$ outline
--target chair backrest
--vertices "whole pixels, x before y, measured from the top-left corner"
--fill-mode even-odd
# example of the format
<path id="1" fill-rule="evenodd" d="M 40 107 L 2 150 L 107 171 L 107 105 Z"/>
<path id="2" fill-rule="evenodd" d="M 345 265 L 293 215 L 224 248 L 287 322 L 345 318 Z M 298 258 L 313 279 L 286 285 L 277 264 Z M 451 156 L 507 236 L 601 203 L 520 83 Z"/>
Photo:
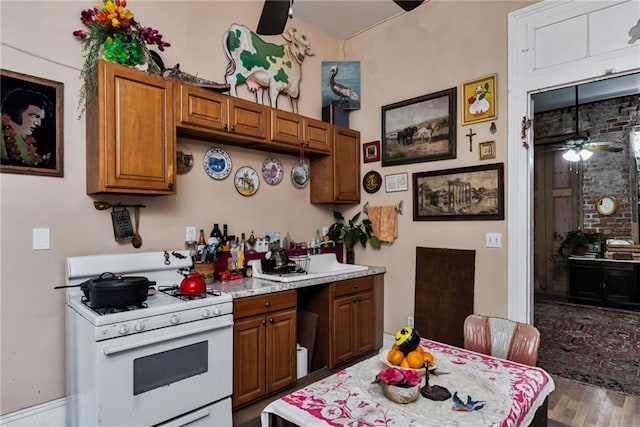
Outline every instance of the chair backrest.
<path id="1" fill-rule="evenodd" d="M 534 326 L 501 318 L 484 316 L 472 314 L 465 319 L 464 326 L 464 348 L 470 350 L 532 366 L 536 365 L 540 340 L 539 331 Z"/>

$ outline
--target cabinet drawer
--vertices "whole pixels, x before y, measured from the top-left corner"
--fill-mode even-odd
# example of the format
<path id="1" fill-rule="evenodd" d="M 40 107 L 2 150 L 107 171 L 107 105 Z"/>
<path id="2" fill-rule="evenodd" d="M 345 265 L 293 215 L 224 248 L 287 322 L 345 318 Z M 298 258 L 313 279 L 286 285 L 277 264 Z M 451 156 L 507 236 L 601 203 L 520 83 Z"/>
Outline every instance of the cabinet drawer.
<path id="1" fill-rule="evenodd" d="M 292 291 L 279 292 L 271 294 L 238 299 L 233 302 L 234 308 L 234 318 L 240 318 L 267 313 L 284 309 L 286 308 L 295 307 L 297 302 L 297 294 L 295 290 L 291 290 Z"/>
<path id="2" fill-rule="evenodd" d="M 333 284 L 333 292 L 334 298 L 343 296 L 359 292 L 373 290 L 373 277 L 363 277 L 361 278 L 351 279 L 343 281 L 338 282 Z"/>

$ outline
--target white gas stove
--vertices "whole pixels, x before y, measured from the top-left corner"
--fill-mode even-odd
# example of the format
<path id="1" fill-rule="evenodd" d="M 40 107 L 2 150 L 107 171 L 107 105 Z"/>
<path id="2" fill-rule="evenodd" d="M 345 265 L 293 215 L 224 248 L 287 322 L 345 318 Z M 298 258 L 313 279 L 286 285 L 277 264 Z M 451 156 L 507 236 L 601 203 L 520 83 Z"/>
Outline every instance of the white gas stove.
<path id="1" fill-rule="evenodd" d="M 179 270 L 193 266 L 188 251 L 163 251 L 126 254 L 97 255 L 66 258 L 66 285 L 78 285 L 107 272 L 125 276 L 142 276 L 154 283 L 144 303 L 137 306 L 93 309 L 78 286 L 67 288 L 66 324 L 67 336 L 67 383 L 69 395 L 73 397 L 69 420 L 71 425 L 163 425 L 170 421 L 171 425 L 231 425 L 233 303 L 230 295 L 214 291 L 194 296 L 179 295 L 177 288 L 184 277 Z"/>

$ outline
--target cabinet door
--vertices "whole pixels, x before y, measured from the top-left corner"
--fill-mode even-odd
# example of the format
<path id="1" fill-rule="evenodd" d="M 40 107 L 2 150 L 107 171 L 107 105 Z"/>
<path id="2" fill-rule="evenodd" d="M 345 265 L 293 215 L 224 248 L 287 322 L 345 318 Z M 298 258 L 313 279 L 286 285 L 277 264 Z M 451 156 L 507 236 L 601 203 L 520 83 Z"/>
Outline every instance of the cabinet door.
<path id="1" fill-rule="evenodd" d="M 233 406 L 236 407 L 264 396 L 267 391 L 265 370 L 266 358 L 266 321 L 264 316 L 257 316 L 234 321 L 234 340 L 233 344 L 234 368 Z"/>
<path id="2" fill-rule="evenodd" d="M 311 203 L 360 203 L 360 135 L 357 131 L 333 125 L 333 134 L 332 149 L 329 156 L 311 159 L 310 199 Z"/>
<path id="3" fill-rule="evenodd" d="M 343 202 L 359 203 L 361 182 L 360 175 L 360 133 L 353 130 L 336 126 L 334 129 L 334 141 L 333 154 L 335 161 L 335 165 L 334 169 L 335 177 L 334 188 L 336 201 Z"/>
<path id="4" fill-rule="evenodd" d="M 266 140 L 268 135 L 268 110 L 265 106 L 235 97 L 227 96 L 229 101 L 229 132 L 234 135 L 252 137 L 253 139 Z"/>
<path id="5" fill-rule="evenodd" d="M 637 290 L 636 269 L 635 265 L 629 264 L 613 264 L 602 267 L 602 282 L 604 298 L 608 305 L 618 306 L 622 305 L 637 304 L 638 300 Z"/>
<path id="6" fill-rule="evenodd" d="M 267 315 L 266 319 L 267 323 L 267 330 L 266 343 L 267 353 L 266 373 L 267 393 L 269 393 L 284 388 L 295 383 L 297 378 L 296 321 L 296 310 L 288 310 L 273 314 Z"/>
<path id="7" fill-rule="evenodd" d="M 226 131 L 228 102 L 228 96 L 190 85 L 178 83 L 175 85 L 176 105 L 176 119 L 179 125 L 217 131 Z"/>
<path id="8" fill-rule="evenodd" d="M 355 295 L 354 309 L 353 311 L 354 319 L 353 323 L 354 327 L 354 338 L 355 352 L 357 356 L 362 355 L 374 349 L 374 317 L 375 309 L 373 292 L 363 292 Z"/>
<path id="9" fill-rule="evenodd" d="M 305 117 L 303 121 L 304 129 L 304 139 L 305 145 L 310 151 L 324 153 L 329 153 L 331 149 L 332 135 L 330 124 L 325 122 Z"/>
<path id="10" fill-rule="evenodd" d="M 593 262 L 592 263 L 570 260 L 570 297 L 573 299 L 594 302 L 601 302 L 603 299 L 602 283 L 599 263 Z"/>
<path id="11" fill-rule="evenodd" d="M 124 66 L 103 61 L 99 61 L 97 65 L 99 82 L 97 99 L 93 100 L 87 108 L 87 194 L 104 192 L 142 194 L 175 194 L 175 150 L 176 140 L 173 116 L 173 89 L 172 82 L 159 77 Z"/>
<path id="12" fill-rule="evenodd" d="M 302 120 L 302 116 L 297 115 L 286 111 L 281 110 L 275 109 L 271 109 L 271 140 L 272 142 L 285 144 L 298 149 L 304 138 L 304 132 Z"/>
<path id="13" fill-rule="evenodd" d="M 336 298 L 332 303 L 330 318 L 331 332 L 329 341 L 330 349 L 329 368 L 331 369 L 350 360 L 355 357 L 354 328 L 354 311 L 355 309 L 354 296 L 350 295 L 344 297 Z"/>

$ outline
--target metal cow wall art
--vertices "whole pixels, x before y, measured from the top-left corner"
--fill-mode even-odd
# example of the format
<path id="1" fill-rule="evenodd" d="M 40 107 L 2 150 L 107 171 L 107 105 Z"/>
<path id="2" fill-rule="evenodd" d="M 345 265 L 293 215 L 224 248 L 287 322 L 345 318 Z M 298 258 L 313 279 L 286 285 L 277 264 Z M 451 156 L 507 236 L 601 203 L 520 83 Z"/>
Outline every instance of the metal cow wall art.
<path id="1" fill-rule="evenodd" d="M 256 102 L 263 104 L 263 90 L 268 88 L 271 107 L 277 107 L 277 99 L 280 93 L 284 92 L 289 98 L 291 104 L 292 112 L 297 113 L 301 74 L 301 65 L 305 57 L 315 55 L 306 35 L 298 34 L 295 28 L 290 28 L 281 35 L 288 42 L 282 45 L 265 42 L 255 33 L 245 26 L 233 24 L 225 34 L 223 41 L 225 51 L 229 60 L 225 75 L 226 82 L 229 86 L 230 95 L 237 96 L 236 85 L 246 84 L 249 91 L 256 94 Z"/>

